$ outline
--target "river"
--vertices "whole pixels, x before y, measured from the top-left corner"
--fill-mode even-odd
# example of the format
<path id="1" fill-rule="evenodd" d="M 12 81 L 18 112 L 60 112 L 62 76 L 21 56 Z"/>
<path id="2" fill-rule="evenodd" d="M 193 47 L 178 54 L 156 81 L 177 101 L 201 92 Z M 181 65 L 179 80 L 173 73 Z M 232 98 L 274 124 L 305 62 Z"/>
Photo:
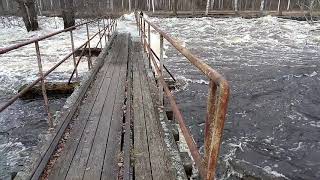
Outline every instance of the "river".
<path id="1" fill-rule="evenodd" d="M 18 100 L 7 109 L 0 114 L 0 179 L 9 179 L 22 169 L 24 165 L 32 161 L 31 154 L 37 148 L 41 141 L 45 141 L 48 128 L 47 118 L 45 112 L 43 99 L 41 98 L 34 100 Z M 0 55 L 0 106 L 9 100 L 9 98 L 16 94 L 21 86 L 30 83 L 38 78 L 38 70 L 36 53 L 34 43 L 5 54 Z M 22 19 L 17 17 L 0 17 L 0 48 L 8 46 L 63 29 L 63 19 L 55 17 L 39 17 L 39 22 L 40 30 L 33 32 L 27 32 L 24 27 Z M 71 44 L 70 33 L 66 32 L 39 42 L 40 50 L 43 63 L 43 70 L 46 71 L 62 60 L 65 56 L 71 52 Z M 72 57 L 64 63 L 54 71 L 47 77 L 47 81 L 52 82 L 67 82 L 74 68 Z M 50 110 L 55 117 L 58 116 L 62 107 L 66 108 L 68 104 L 65 102 L 70 99 L 67 97 L 53 97 L 49 98 Z M 74 32 L 75 48 L 86 42 L 86 26 L 78 27 Z M 88 71 L 86 59 L 84 57 L 78 67 L 79 76 L 80 80 L 85 77 Z M 89 26 L 90 36 L 97 32 L 98 28 L 97 24 L 91 24 Z M 98 40 L 98 36 L 92 40 L 92 44 L 97 44 Z M 84 20 L 76 20 L 76 23 L 84 22 Z"/>
<path id="2" fill-rule="evenodd" d="M 173 18 L 165 19 L 151 18 L 152 21 L 174 37 L 178 38 L 182 44 L 212 67 L 224 75 L 231 85 L 231 97 L 224 132 L 218 174 L 218 179 L 238 179 L 235 177 L 255 177 L 265 179 L 320 179 L 320 71 L 319 67 L 320 63 L 320 30 L 317 30 L 320 24 L 309 25 L 308 23 L 267 16 L 255 19 L 231 18 L 203 18 L 183 19 Z M 208 92 L 208 80 L 171 46 L 165 42 L 166 56 L 165 63 L 169 70 L 185 85 L 174 92 L 189 127 L 199 147 L 203 152 L 204 123 L 206 108 L 206 99 Z"/>
<path id="3" fill-rule="evenodd" d="M 231 95 L 223 139 L 218 171 L 218 179 L 234 179 L 254 177 L 265 179 L 320 179 L 320 88 L 319 53 L 320 33 L 317 29 L 319 24 L 310 25 L 305 22 L 268 17 L 254 19 L 232 18 L 204 18 L 182 19 L 173 18 L 165 19 L 151 18 L 149 19 L 173 36 L 179 39 L 181 43 L 215 69 L 222 73 L 231 84 Z M 18 101 L 0 115 L 0 179 L 10 178 L 11 174 L 20 170 L 30 159 L 29 155 L 46 133 L 47 125 L 43 107 L 43 101 L 39 99 L 34 101 Z M 182 85 L 174 93 L 199 148 L 203 152 L 204 123 L 208 90 L 208 80 L 172 47 L 165 41 L 165 64 Z M 15 94 L 21 85 L 29 83 L 37 77 L 37 67 L 34 46 L 30 45 L 19 51 L 14 51 L 0 57 L 0 99 L 2 103 Z M 3 23 L 0 27 L 0 48 L 61 29 L 63 24 L 60 18 L 40 18 L 40 31 L 27 33 L 22 26 L 22 22 L 19 17 L 1 18 Z M 44 61 L 44 69 L 48 69 L 71 50 L 69 33 L 64 33 L 40 44 Z M 47 79 L 51 81 L 63 81 L 67 79 L 73 69 L 73 63 L 71 59 Z M 133 15 L 128 15 L 123 23 L 119 23 L 120 31 L 131 32 L 135 31 Z M 53 111 L 57 112 L 65 103 L 67 97 L 58 99 L 51 99 L 50 103 Z M 85 39 L 85 28 L 80 28 L 75 33 L 76 45 L 80 45 Z M 81 77 L 87 73 L 86 62 L 79 69 Z M 128 21 L 132 26 L 127 26 Z M 136 31 L 133 36 L 138 36 Z M 91 26 L 92 30 L 97 27 Z"/>

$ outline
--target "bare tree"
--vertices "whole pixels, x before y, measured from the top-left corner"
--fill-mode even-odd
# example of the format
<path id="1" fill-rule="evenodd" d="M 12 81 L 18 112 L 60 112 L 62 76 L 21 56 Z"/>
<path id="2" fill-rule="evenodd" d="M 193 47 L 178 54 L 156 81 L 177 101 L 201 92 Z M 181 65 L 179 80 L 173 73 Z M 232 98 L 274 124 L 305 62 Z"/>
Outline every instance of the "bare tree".
<path id="1" fill-rule="evenodd" d="M 131 0 L 129 0 L 129 12 L 131 12 Z"/>
<path id="2" fill-rule="evenodd" d="M 60 3 L 62 14 L 63 19 L 64 23 L 64 27 L 65 29 L 71 27 L 75 25 L 74 9 L 73 4 L 73 0 L 60 0 Z"/>
<path id="3" fill-rule="evenodd" d="M 261 15 L 264 14 L 265 0 L 261 0 L 260 4 L 261 2 L 260 7 L 260 11 Z"/>
<path id="4" fill-rule="evenodd" d="M 287 9 L 288 12 L 290 8 L 290 6 L 291 0 L 288 0 Z"/>
<path id="5" fill-rule="evenodd" d="M 204 14 L 208 15 L 209 11 L 210 4 L 210 0 L 207 0 L 206 9 L 206 13 Z"/>
<path id="6" fill-rule="evenodd" d="M 15 0 L 18 4 L 19 12 L 23 19 L 25 26 L 28 32 L 29 31 L 34 31 L 38 29 L 39 27 L 38 22 L 36 9 L 35 2 L 34 0 Z"/>
<path id="7" fill-rule="evenodd" d="M 281 0 L 279 0 L 278 3 L 278 14 L 281 15 L 282 14 L 281 7 Z"/>
<path id="8" fill-rule="evenodd" d="M 173 3 L 173 14 L 176 15 L 177 15 L 177 12 L 178 0 L 174 0 L 172 1 Z"/>
<path id="9" fill-rule="evenodd" d="M 234 0 L 234 8 L 236 15 L 238 12 L 238 0 Z"/>
<path id="10" fill-rule="evenodd" d="M 0 13 L 1 15 L 4 11 L 3 1 L 1 0 L 0 1 Z"/>

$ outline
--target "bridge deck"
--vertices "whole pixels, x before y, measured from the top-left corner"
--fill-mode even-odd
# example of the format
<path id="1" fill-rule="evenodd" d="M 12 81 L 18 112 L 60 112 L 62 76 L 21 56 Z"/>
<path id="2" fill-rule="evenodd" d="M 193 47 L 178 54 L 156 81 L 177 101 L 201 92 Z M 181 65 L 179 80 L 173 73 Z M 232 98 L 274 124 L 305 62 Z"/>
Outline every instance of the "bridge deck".
<path id="1" fill-rule="evenodd" d="M 49 179 L 124 179 L 129 179 L 132 175 L 137 179 L 174 179 L 174 175 L 169 168 L 166 149 L 159 121 L 159 116 L 156 103 L 156 98 L 153 87 L 155 82 L 148 76 L 143 59 L 143 52 L 140 44 L 131 42 L 129 35 L 120 34 L 115 40 L 109 53 L 105 59 L 104 63 L 97 75 L 95 80 L 92 84 L 76 114 L 73 118 L 73 122 L 66 142 L 59 146 L 64 146 L 61 151 L 49 174 Z"/>

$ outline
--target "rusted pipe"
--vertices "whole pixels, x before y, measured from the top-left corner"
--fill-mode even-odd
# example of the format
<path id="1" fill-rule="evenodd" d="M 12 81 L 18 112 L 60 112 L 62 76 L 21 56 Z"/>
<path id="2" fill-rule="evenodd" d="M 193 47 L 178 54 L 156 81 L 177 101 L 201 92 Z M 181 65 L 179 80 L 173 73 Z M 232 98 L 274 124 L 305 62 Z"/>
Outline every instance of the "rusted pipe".
<path id="1" fill-rule="evenodd" d="M 38 41 L 35 42 L 35 46 L 37 57 L 38 67 L 39 71 L 39 75 L 41 79 L 41 82 L 42 92 L 44 100 L 45 108 L 47 113 L 48 123 L 50 128 L 54 127 L 53 126 L 53 123 L 50 111 L 48 98 L 47 96 L 45 84 L 45 78 L 44 78 L 42 65 L 41 58 L 40 50 Z"/>
<path id="2" fill-rule="evenodd" d="M 163 67 L 173 80 L 176 81 L 176 80 L 172 74 L 168 69 L 166 66 L 166 65 L 163 64 Z M 155 52 L 151 49 L 152 53 L 159 62 L 160 60 L 160 59 Z"/>
<path id="3" fill-rule="evenodd" d="M 70 30 L 71 44 L 72 48 L 72 52 L 74 52 L 74 43 L 73 32 L 74 31 Z M 74 67 L 76 71 L 76 77 L 78 80 L 78 73 L 76 65 L 76 58 L 74 53 L 73 56 Z"/>
<path id="4" fill-rule="evenodd" d="M 91 54 L 90 39 L 89 28 L 87 23 L 86 25 L 87 34 L 88 44 L 89 53 L 88 58 L 88 69 L 90 70 L 92 67 Z"/>
<path id="5" fill-rule="evenodd" d="M 7 108 L 12 104 L 20 97 L 23 95 L 30 89 L 34 86 L 41 81 L 41 78 L 39 78 L 22 90 L 17 94 L 10 99 L 7 103 L 0 108 L 0 112 L 4 111 Z M 77 51 L 87 44 L 87 40 L 86 42 L 77 48 L 76 48 L 74 52 L 69 53 L 64 59 L 59 62 L 44 74 L 44 77 L 46 77 L 58 67 L 74 54 Z M 99 33 L 97 33 L 89 40 L 91 40 Z"/>
<path id="6" fill-rule="evenodd" d="M 43 37 L 36 38 L 20 43 L 4 48 L 0 49 L 0 55 L 8 52 L 19 48 L 36 42 L 38 41 L 42 41 L 43 40 L 59 34 L 65 32 L 72 30 L 80 26 L 94 22 L 96 20 L 91 20 L 93 21 L 87 21 L 89 22 L 82 23 L 78 25 L 67 28 L 63 30 L 62 30 L 42 36 Z"/>
<path id="7" fill-rule="evenodd" d="M 224 83 L 222 84 L 228 85 L 228 84 L 224 77 L 205 63 L 200 59 L 194 55 L 186 48 L 182 46 L 174 39 L 169 35 L 160 29 L 160 28 L 144 18 L 143 19 L 148 23 L 159 33 L 169 42 L 183 55 L 194 65 L 202 72 L 208 77 L 215 82 L 219 84 L 220 82 L 224 81 Z"/>
<path id="8" fill-rule="evenodd" d="M 85 48 L 87 47 L 89 41 L 90 41 L 97 36 L 99 32 L 96 33 L 96 34 L 87 41 L 85 43 L 83 46 L 84 46 L 83 50 L 81 51 L 80 58 L 79 57 L 77 64 L 76 62 L 76 67 L 73 71 L 68 81 L 68 84 L 70 84 L 76 69 L 78 66 L 83 56 Z"/>
<path id="9" fill-rule="evenodd" d="M 159 81 L 164 86 L 164 90 L 167 95 L 173 111 L 182 131 L 192 155 L 203 179 L 210 180 L 214 178 L 217 164 L 220 147 L 222 139 L 224 124 L 226 118 L 227 108 L 229 97 L 229 85 L 222 75 L 213 69 L 208 65 L 192 54 L 189 50 L 182 46 L 175 40 L 159 28 L 141 16 L 139 16 L 142 21 L 147 22 L 151 26 L 163 37 L 170 43 L 183 55 L 205 75 L 210 79 L 210 86 L 207 105 L 207 113 L 205 135 L 205 157 L 202 159 L 190 133 L 185 125 L 184 120 L 172 95 L 161 73 L 161 70 L 156 63 L 154 56 L 157 57 L 155 53 L 153 52 L 151 58 L 155 68 L 159 75 Z M 150 44 L 146 45 L 150 54 L 152 50 Z M 141 38 L 146 38 L 142 32 Z M 141 32 L 143 28 L 140 26 Z M 161 57 L 160 62 L 161 64 Z"/>

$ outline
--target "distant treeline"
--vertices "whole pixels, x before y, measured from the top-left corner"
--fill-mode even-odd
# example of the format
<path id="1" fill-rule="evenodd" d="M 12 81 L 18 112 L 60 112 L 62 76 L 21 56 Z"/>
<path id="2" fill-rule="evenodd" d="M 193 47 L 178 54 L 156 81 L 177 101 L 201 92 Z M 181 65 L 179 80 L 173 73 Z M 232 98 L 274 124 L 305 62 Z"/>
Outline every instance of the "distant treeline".
<path id="1" fill-rule="evenodd" d="M 119 12 L 127 11 L 136 9 L 148 11 L 172 11 L 175 6 L 178 11 L 189 11 L 194 10 L 201 11 L 199 10 L 205 11 L 208 6 L 209 11 L 226 10 L 251 11 L 257 11 L 262 9 L 268 11 L 286 11 L 309 10 L 319 9 L 319 0 L 208 0 L 184 0 L 73 0 L 74 9 L 76 13 L 81 14 L 81 13 L 88 14 Z M 38 14 L 50 14 L 54 15 L 60 12 L 60 0 L 32 0 L 36 3 Z M 18 14 L 18 6 L 15 0 L 0 0 L 0 14 Z M 29 0 L 23 0 L 26 1 L 31 1 Z"/>

